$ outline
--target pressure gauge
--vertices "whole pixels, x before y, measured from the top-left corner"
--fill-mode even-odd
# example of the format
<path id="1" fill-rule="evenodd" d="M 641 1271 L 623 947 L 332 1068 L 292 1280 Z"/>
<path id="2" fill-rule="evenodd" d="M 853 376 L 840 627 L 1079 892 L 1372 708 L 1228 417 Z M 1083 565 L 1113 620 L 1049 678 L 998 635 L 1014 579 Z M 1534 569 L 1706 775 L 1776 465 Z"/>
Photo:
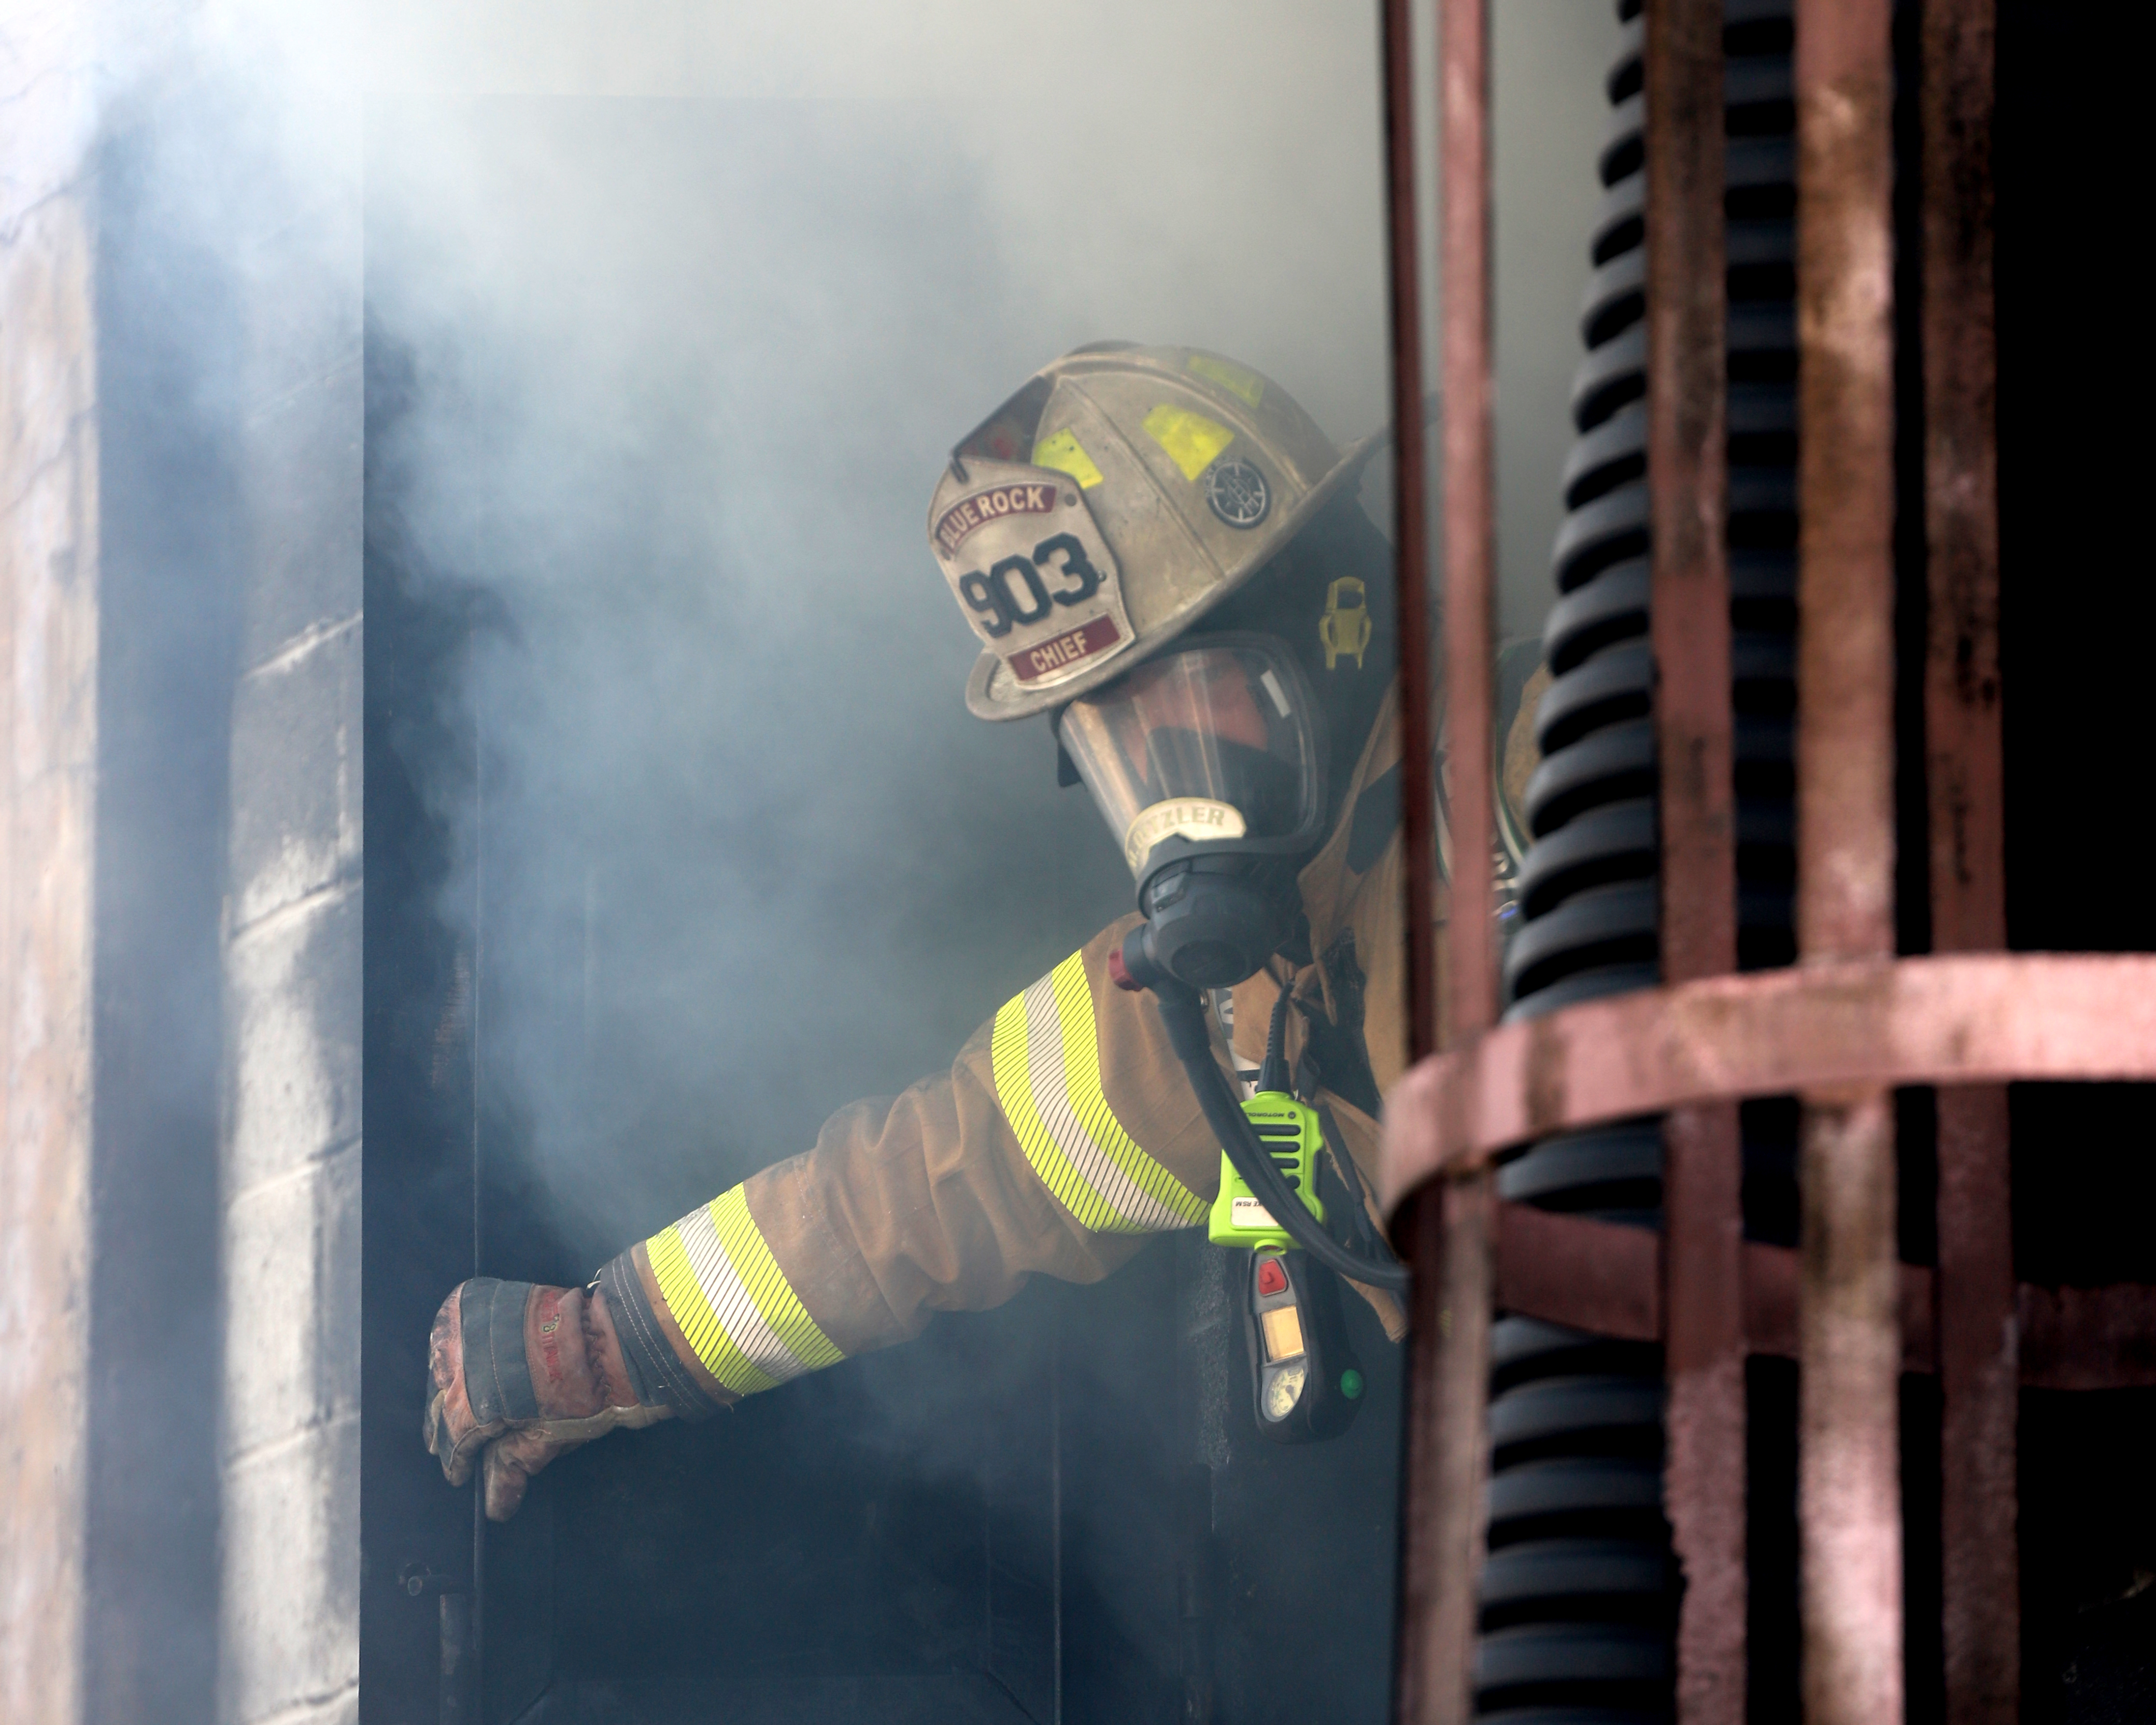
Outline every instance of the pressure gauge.
<path id="1" fill-rule="evenodd" d="M 1264 1388 L 1264 1409 L 1266 1418 L 1276 1422 L 1285 1420 L 1293 1410 L 1307 1380 L 1308 1360 L 1301 1358 L 1270 1372 Z"/>

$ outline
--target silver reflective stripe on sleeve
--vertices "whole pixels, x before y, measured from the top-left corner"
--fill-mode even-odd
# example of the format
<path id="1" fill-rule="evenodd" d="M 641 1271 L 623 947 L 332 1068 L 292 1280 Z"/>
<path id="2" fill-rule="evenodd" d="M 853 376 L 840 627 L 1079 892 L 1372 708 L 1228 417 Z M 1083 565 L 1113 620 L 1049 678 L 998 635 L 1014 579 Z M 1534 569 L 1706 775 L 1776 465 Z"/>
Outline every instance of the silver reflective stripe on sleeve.
<path id="1" fill-rule="evenodd" d="M 1208 1207 L 1132 1138 L 1115 1117 L 1104 1091 L 1091 988 L 1080 955 L 1075 954 L 1002 1008 L 994 1021 L 991 1051 L 998 1100 L 1033 1170 L 1083 1226 L 1097 1232 L 1138 1233 L 1177 1230 L 1204 1220 Z"/>
<path id="2" fill-rule="evenodd" d="M 647 1252 L 666 1305 L 700 1360 L 727 1388 L 746 1396 L 844 1358 L 811 1319 L 776 1262 L 747 1209 L 744 1188 L 738 1185 L 648 1240 Z"/>

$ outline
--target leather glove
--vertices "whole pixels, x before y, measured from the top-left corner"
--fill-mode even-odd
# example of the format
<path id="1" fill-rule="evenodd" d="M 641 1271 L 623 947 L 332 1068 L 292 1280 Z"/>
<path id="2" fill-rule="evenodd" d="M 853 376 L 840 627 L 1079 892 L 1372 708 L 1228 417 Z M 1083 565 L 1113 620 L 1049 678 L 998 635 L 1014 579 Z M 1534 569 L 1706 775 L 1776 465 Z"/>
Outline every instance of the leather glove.
<path id="1" fill-rule="evenodd" d="M 476 1460 L 482 1471 L 486 1515 L 494 1521 L 507 1520 L 520 1505 L 530 1478 L 563 1453 L 620 1426 L 641 1427 L 670 1416 L 671 1409 L 639 1403 L 603 1292 L 475 1277 L 454 1289 L 436 1314 L 430 1337 L 429 1387 L 422 1435 L 453 1486 L 467 1482 Z"/>

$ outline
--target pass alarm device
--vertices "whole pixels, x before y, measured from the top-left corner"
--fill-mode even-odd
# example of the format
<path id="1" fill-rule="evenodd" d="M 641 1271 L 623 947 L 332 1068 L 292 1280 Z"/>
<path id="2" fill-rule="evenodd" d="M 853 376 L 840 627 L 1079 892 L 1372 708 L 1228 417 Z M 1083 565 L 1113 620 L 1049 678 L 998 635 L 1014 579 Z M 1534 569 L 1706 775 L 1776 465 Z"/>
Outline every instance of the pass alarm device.
<path id="1" fill-rule="evenodd" d="M 1224 1153 L 1219 1189 L 1209 1217 L 1209 1237 L 1214 1245 L 1249 1249 L 1250 1256 L 1240 1261 L 1239 1302 L 1253 1389 L 1253 1414 L 1260 1435 L 1286 1444 L 1337 1436 L 1353 1422 L 1365 1386 L 1360 1366 L 1347 1341 L 1339 1305 L 1338 1277 L 1299 1250 Z M 1244 1114 L 1286 1185 L 1321 1224 L 1326 1214 L 1317 1190 L 1317 1173 L 1325 1137 L 1317 1110 L 1285 1091 L 1262 1091 L 1242 1103 Z"/>

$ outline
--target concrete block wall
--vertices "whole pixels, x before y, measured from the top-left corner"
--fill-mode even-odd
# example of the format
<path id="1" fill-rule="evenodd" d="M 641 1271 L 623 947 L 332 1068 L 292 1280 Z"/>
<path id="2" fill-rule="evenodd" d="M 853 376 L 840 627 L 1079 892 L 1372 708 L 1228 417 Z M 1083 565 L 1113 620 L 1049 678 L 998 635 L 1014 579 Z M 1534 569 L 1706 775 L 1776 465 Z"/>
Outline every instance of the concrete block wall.
<path id="1" fill-rule="evenodd" d="M 9 1725 L 310 1725 L 357 1719 L 362 919 L 362 331 L 357 101 L 236 119 L 232 85 L 178 46 L 189 18 L 159 0 L 65 5 L 13 8 L 0 59 L 0 1720 Z"/>
<path id="2" fill-rule="evenodd" d="M 232 722 L 228 872 L 223 932 L 227 1045 L 222 1209 L 226 1312 L 222 1453 L 223 1563 L 218 1714 L 222 1725 L 325 1725 L 357 1719 L 359 1543 L 362 804 L 362 332 L 357 113 L 346 116 L 348 175 L 333 174 L 264 209 L 238 252 L 246 335 L 237 420 L 246 548 Z"/>
<path id="3" fill-rule="evenodd" d="M 18 93 L 0 131 L 0 161 L 8 163 L 0 217 L 0 1717 L 12 1725 L 73 1725 L 80 1715 L 90 1234 L 92 829 L 96 741 L 98 449 L 92 328 L 92 237 L 87 197 L 80 182 L 40 183 L 33 170 L 38 104 L 64 93 L 67 69 L 58 66 L 47 89 Z"/>

